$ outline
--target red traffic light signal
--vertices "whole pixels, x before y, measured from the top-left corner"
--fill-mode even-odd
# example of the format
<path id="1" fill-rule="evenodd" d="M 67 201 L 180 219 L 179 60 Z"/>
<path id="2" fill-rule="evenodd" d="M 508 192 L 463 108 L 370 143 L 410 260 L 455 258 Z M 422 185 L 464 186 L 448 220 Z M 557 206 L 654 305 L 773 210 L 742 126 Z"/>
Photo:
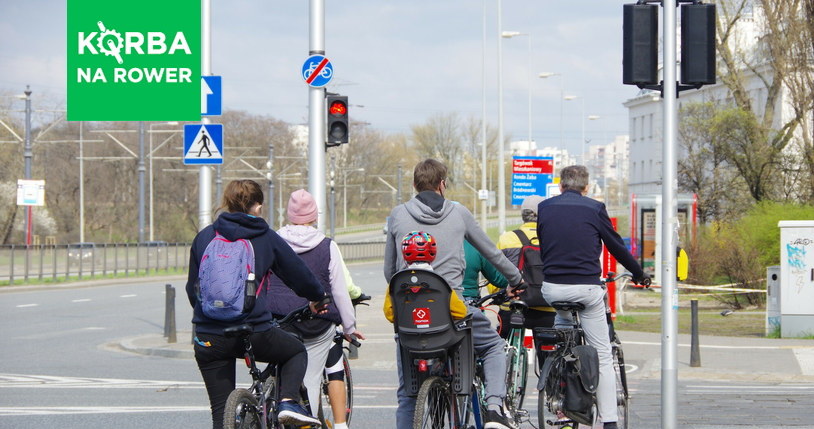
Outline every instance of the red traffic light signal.
<path id="1" fill-rule="evenodd" d="M 336 146 L 344 143 L 348 143 L 349 131 L 348 108 L 347 96 L 327 96 L 327 133 L 326 144 L 329 146 Z"/>

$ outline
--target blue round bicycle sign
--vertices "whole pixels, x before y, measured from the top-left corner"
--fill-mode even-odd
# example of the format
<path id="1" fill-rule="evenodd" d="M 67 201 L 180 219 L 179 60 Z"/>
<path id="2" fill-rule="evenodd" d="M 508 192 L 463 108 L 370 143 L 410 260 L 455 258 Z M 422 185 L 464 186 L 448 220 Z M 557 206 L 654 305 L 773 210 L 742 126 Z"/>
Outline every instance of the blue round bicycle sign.
<path id="1" fill-rule="evenodd" d="M 305 60 L 302 69 L 302 77 L 309 86 L 314 87 L 322 87 L 326 85 L 331 81 L 333 74 L 333 67 L 330 61 L 323 55 L 314 55 Z"/>

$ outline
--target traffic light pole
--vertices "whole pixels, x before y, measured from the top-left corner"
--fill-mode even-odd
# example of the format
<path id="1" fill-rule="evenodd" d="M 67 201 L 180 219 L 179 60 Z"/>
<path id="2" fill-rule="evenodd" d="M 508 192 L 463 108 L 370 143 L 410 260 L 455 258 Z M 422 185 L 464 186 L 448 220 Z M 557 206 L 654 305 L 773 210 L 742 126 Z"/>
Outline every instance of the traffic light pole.
<path id="1" fill-rule="evenodd" d="M 199 222 L 198 229 L 202 230 L 212 223 L 211 215 L 212 205 L 212 175 L 210 167 L 206 165 L 202 165 L 199 170 L 199 203 L 198 216 Z M 202 0 L 202 67 L 201 72 L 202 76 L 207 76 L 211 75 L 211 0 Z M 210 119 L 202 117 L 201 124 L 208 124 Z"/>
<path id="2" fill-rule="evenodd" d="M 662 429 L 677 429 L 677 323 L 678 291 L 676 287 L 676 271 L 675 271 L 678 223 L 675 199 L 677 188 L 676 142 L 677 136 L 677 100 L 676 45 L 677 16 L 676 0 L 663 0 L 663 83 L 664 87 L 663 106 L 663 169 L 662 192 L 663 209 L 661 235 L 663 261 L 661 266 L 662 292 L 661 386 Z"/>
<path id="3" fill-rule="evenodd" d="M 309 86 L 309 132 L 308 179 L 309 191 L 314 198 L 318 208 L 318 221 L 317 228 L 324 232 L 326 227 L 325 210 L 326 206 L 325 177 L 325 131 L 326 121 L 324 105 L 324 89 Z M 309 44 L 309 55 L 325 55 L 325 19 L 324 0 L 310 0 L 309 7 L 309 27 L 310 31 Z"/>

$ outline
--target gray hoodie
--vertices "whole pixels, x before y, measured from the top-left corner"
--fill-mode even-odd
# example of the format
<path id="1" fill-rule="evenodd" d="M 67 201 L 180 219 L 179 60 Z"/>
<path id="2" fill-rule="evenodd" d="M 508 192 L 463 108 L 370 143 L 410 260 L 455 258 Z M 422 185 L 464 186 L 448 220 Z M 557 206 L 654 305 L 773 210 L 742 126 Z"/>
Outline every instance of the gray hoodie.
<path id="1" fill-rule="evenodd" d="M 348 291 L 344 275 L 344 262 L 336 242 L 332 240 L 330 244 L 330 251 L 331 255 L 329 267 L 331 292 L 333 299 L 341 318 L 344 334 L 350 334 L 356 331 L 354 309 Z M 298 255 L 312 249 L 322 242 L 325 237 L 324 233 L 310 226 L 304 225 L 286 225 L 278 230 L 277 234 L 285 240 Z"/>
<path id="2" fill-rule="evenodd" d="M 452 289 L 462 293 L 462 283 L 465 261 L 463 244 L 464 238 L 468 241 L 507 278 L 512 286 L 518 285 L 522 280 L 521 274 L 516 266 L 511 263 L 480 228 L 467 208 L 445 199 L 441 205 L 438 197 L 422 194 L 396 207 L 390 213 L 385 251 L 384 274 L 387 281 L 397 272 L 407 267 L 401 251 L 401 241 L 404 235 L 412 231 L 425 231 L 432 235 L 437 243 L 437 252 L 435 260 L 432 264 L 434 271 L 445 279 Z M 438 203 L 435 210 L 423 202 L 427 197 L 436 198 Z"/>

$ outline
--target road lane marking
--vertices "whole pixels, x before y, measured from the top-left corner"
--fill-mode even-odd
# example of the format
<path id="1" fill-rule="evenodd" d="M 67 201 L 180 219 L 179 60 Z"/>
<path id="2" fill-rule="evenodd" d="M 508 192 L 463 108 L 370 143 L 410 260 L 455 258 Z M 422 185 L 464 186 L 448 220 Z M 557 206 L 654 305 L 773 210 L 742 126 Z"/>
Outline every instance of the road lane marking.
<path id="1" fill-rule="evenodd" d="M 47 407 L 0 407 L 0 416 L 25 416 L 48 415 L 70 415 L 93 414 L 111 414 L 134 413 L 155 413 L 178 412 L 198 412 L 209 411 L 209 406 L 164 406 L 126 407 L 104 406 L 93 406 L 59 407 L 49 406 Z"/>
<path id="2" fill-rule="evenodd" d="M 771 350 L 789 348 L 788 346 L 738 346 L 716 345 L 704 345 L 700 345 L 701 348 L 720 349 L 741 349 L 756 350 L 760 349 L 767 350 Z M 626 341 L 625 341 L 622 345 L 639 345 L 660 346 L 663 345 L 659 342 Z M 691 347 L 691 344 L 678 344 L 679 347 Z"/>
<path id="3" fill-rule="evenodd" d="M 137 297 L 137 295 L 135 294 L 127 294 L 125 295 L 121 295 L 120 298 L 128 298 Z"/>
<path id="4" fill-rule="evenodd" d="M 34 307 L 39 306 L 39 304 L 33 303 L 31 304 L 23 304 L 15 306 L 18 308 L 23 308 Z"/>
<path id="5" fill-rule="evenodd" d="M 71 301 L 74 303 L 87 302 L 91 301 L 91 299 L 90 299 L 76 299 Z"/>
<path id="6" fill-rule="evenodd" d="M 0 374 L 0 388 L 80 388 L 84 389 L 117 388 L 131 388 L 168 389 L 172 388 L 187 389 L 201 389 L 205 387 L 203 382 L 194 382 L 159 380 L 143 380 L 100 378 L 35 375 L 13 374 Z"/>

